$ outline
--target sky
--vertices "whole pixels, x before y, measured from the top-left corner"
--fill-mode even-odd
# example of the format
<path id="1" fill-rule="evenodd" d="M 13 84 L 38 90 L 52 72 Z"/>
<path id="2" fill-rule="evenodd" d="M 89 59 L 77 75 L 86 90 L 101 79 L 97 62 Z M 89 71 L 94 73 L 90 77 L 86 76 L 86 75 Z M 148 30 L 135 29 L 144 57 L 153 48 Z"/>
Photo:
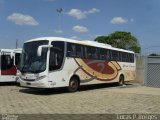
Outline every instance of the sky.
<path id="1" fill-rule="evenodd" d="M 108 35 L 116 31 L 122 31 L 131 32 L 138 40 L 142 48 L 142 52 L 144 52 L 152 49 L 156 49 L 156 51 L 160 52 L 160 0 L 0 0 L 0 48 L 16 48 L 16 40 L 18 40 L 18 47 L 21 48 L 24 42 L 31 39 L 41 37 L 62 37 L 75 39 L 80 40 L 94 40 L 97 36 L 104 35 Z"/>

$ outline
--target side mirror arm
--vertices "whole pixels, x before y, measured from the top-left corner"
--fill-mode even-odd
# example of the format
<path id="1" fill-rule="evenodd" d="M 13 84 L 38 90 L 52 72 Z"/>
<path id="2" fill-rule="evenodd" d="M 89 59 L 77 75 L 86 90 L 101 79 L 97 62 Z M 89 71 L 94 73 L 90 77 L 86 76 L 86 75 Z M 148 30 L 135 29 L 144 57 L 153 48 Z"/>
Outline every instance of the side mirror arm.
<path id="1" fill-rule="evenodd" d="M 50 48 L 54 46 L 51 45 L 42 45 L 38 47 L 37 52 L 37 56 L 41 56 L 42 52 L 42 48 Z"/>

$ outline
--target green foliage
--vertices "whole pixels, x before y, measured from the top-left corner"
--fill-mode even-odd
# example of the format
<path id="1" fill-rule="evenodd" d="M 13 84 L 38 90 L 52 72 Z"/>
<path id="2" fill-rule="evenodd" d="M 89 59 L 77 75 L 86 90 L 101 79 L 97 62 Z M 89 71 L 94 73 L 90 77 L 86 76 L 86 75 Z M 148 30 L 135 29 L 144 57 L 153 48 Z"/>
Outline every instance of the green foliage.
<path id="1" fill-rule="evenodd" d="M 153 53 L 148 56 L 159 56 L 159 54 L 155 53 Z"/>
<path id="2" fill-rule="evenodd" d="M 110 45 L 117 48 L 119 48 L 133 51 L 137 53 L 140 53 L 141 49 L 141 48 L 138 42 L 137 38 L 130 34 L 132 33 L 129 32 L 117 31 L 107 36 L 99 36 L 94 40 L 101 43 L 111 44 Z"/>

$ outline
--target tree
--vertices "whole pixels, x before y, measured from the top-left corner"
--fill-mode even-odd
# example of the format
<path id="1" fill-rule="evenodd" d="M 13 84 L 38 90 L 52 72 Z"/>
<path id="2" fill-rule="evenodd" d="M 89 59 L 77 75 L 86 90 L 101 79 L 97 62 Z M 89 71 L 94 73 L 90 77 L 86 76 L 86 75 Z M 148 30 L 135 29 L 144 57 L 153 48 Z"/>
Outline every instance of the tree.
<path id="1" fill-rule="evenodd" d="M 111 44 L 110 45 L 117 48 L 119 48 L 133 51 L 137 53 L 140 53 L 141 49 L 140 44 L 138 42 L 137 38 L 133 36 L 130 32 L 118 31 L 115 32 L 107 36 L 99 36 L 94 40 L 101 43 Z"/>
<path id="2" fill-rule="evenodd" d="M 159 54 L 155 53 L 153 53 L 148 56 L 159 56 Z"/>

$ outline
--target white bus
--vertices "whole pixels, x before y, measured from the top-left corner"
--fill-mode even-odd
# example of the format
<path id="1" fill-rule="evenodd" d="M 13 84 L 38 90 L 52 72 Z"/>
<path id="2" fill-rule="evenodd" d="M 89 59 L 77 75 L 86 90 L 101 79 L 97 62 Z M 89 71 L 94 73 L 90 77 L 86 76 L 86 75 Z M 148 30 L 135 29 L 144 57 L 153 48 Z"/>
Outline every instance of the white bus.
<path id="1" fill-rule="evenodd" d="M 20 63 L 20 58 L 22 50 L 20 49 L 0 49 L 0 82 L 16 82 L 17 78 L 17 74 Z"/>
<path id="2" fill-rule="evenodd" d="M 67 87 L 70 92 L 76 91 L 80 85 L 93 84 L 107 83 L 114 82 L 119 82 L 120 85 L 124 84 L 124 81 L 135 80 L 135 56 L 134 52 L 126 50 L 115 48 L 109 45 L 90 41 L 78 41 L 64 38 L 54 37 L 45 37 L 43 38 L 39 38 L 30 40 L 24 43 L 22 53 L 20 82 L 21 86 L 25 87 L 36 88 L 48 88 Z"/>

